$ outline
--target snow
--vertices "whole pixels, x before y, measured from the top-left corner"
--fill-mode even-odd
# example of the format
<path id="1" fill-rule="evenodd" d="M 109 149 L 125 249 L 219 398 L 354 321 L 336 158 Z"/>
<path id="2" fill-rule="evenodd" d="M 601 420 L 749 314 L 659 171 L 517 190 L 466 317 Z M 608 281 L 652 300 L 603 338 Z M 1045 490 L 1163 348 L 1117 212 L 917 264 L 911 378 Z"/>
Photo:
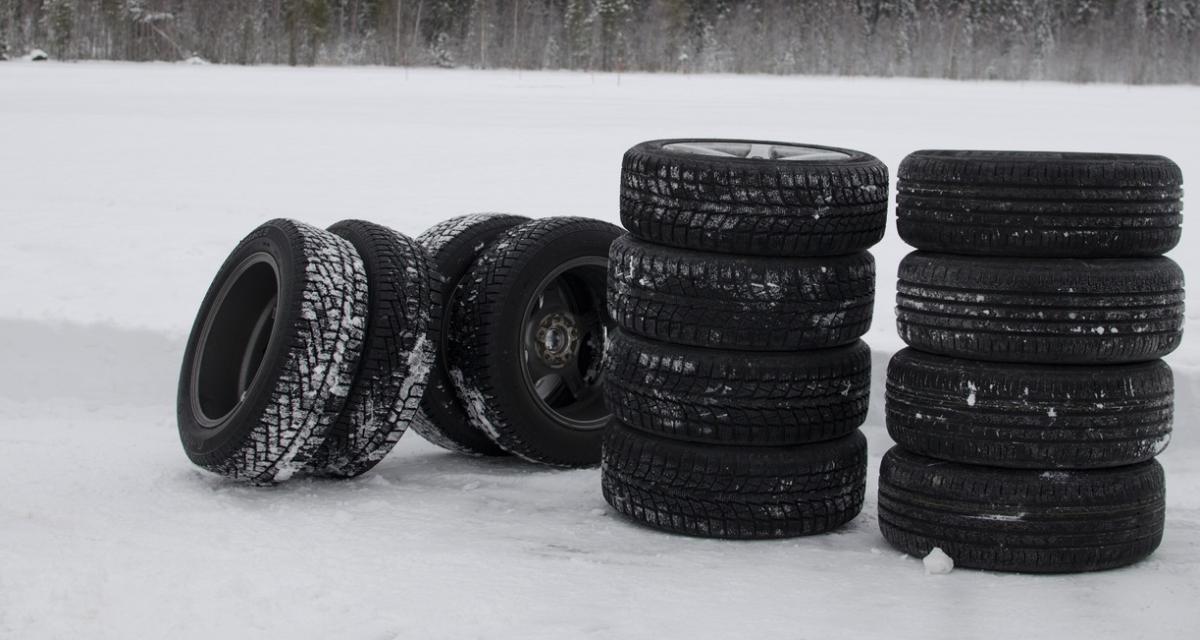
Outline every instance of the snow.
<path id="1" fill-rule="evenodd" d="M 349 483 L 298 479 L 276 489 L 237 486 L 193 468 L 181 452 L 174 427 L 174 397 L 181 345 L 211 276 L 242 235 L 270 217 L 293 217 L 323 226 L 347 217 L 371 218 L 413 236 L 437 220 L 464 212 L 506 210 L 533 216 L 572 214 L 617 220 L 617 176 L 622 151 L 642 139 L 689 135 L 761 137 L 853 147 L 877 154 L 894 170 L 905 153 L 922 147 L 1045 148 L 1163 153 L 1179 162 L 1187 176 L 1200 176 L 1200 88 L 712 76 L 612 75 L 414 70 L 245 68 L 216 65 L 63 63 L 0 65 L 0 408 L 0 638 L 163 636 L 177 638 L 741 637 L 802 627 L 805 636 L 958 638 L 1008 635 L 1065 638 L 1188 637 L 1200 622 L 1200 438 L 1193 426 L 1200 389 L 1200 304 L 1189 312 L 1185 347 L 1168 359 L 1176 373 L 1179 430 L 1162 458 L 1169 482 L 1166 540 L 1150 560 L 1124 570 L 1077 576 L 1016 576 L 956 570 L 951 580 L 931 580 L 881 538 L 875 521 L 878 462 L 891 443 L 883 429 L 881 377 L 889 355 L 901 346 L 892 322 L 896 264 L 907 251 L 893 231 L 875 251 L 879 270 L 877 320 L 869 335 L 875 375 L 867 433 L 872 454 L 866 511 L 841 532 L 815 538 L 754 543 L 691 539 L 650 531 L 625 522 L 603 503 L 597 470 L 564 471 L 445 453 L 409 433 L 375 471 Z M 1190 223 L 1175 258 L 1189 274 L 1200 272 L 1200 227 Z"/>
<path id="2" fill-rule="evenodd" d="M 922 560 L 926 575 L 942 575 L 949 574 L 954 568 L 954 560 L 940 548 L 936 547 Z"/>

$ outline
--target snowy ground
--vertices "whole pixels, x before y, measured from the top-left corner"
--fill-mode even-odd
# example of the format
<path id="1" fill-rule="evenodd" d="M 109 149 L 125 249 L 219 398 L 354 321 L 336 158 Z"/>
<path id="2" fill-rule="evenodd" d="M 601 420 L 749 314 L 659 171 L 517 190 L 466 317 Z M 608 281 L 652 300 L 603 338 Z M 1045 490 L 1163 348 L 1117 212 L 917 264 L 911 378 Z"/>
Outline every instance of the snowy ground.
<path id="1" fill-rule="evenodd" d="M 1190 311 L 1186 347 L 1169 358 L 1178 378 L 1177 437 L 1164 458 L 1170 492 L 1166 540 L 1152 559 L 1126 570 L 1066 577 L 1027 577 L 963 571 L 926 577 L 921 562 L 891 551 L 877 531 L 873 490 L 879 457 L 891 443 L 882 427 L 878 378 L 897 343 L 891 317 L 896 263 L 906 251 L 892 231 L 876 252 L 880 276 L 876 326 L 868 338 L 877 352 L 873 411 L 866 428 L 872 447 L 871 489 L 864 514 L 836 535 L 776 542 L 742 543 L 687 539 L 636 528 L 605 508 L 596 471 L 550 471 L 509 461 L 479 461 L 444 453 L 410 434 L 377 471 L 350 483 L 300 481 L 270 490 L 234 486 L 192 468 L 179 448 L 174 425 L 174 388 L 182 341 L 215 268 L 243 234 L 268 217 L 288 216 L 323 225 L 356 215 L 414 234 L 440 218 L 481 209 L 616 218 L 618 169 L 622 150 L 641 139 L 682 135 L 762 137 L 849 146 L 876 153 L 894 169 L 905 153 L 921 147 L 1042 148 L 1162 153 L 1173 157 L 1193 180 L 1200 180 L 1200 89 L 920 81 L 667 76 L 364 69 L 297 69 L 175 65 L 0 63 L 0 501 L 0 638 L 254 637 L 425 638 L 456 637 L 812 637 L 1192 637 L 1200 623 L 1200 437 L 1193 424 L 1200 395 L 1200 313 Z M 1200 225 L 1189 224 L 1176 258 L 1191 276 L 1200 275 Z"/>

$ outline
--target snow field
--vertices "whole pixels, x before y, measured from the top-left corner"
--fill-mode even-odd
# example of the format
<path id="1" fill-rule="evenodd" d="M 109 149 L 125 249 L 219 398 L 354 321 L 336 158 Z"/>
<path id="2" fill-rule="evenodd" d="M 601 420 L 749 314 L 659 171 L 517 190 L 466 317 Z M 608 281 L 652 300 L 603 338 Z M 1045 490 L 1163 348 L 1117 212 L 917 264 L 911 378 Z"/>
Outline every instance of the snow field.
<path id="1" fill-rule="evenodd" d="M 805 539 L 744 544 L 683 538 L 639 528 L 614 514 L 600 497 L 598 470 L 555 471 L 506 460 L 478 460 L 443 452 L 410 433 L 375 471 L 350 483 L 301 480 L 270 490 L 237 486 L 192 468 L 178 446 L 173 401 L 183 340 L 212 274 L 241 237 L 268 217 L 291 217 L 324 226 L 347 216 L 371 219 L 413 236 L 442 218 L 473 211 L 584 215 L 615 221 L 620 156 L 642 139 L 691 135 L 768 138 L 844 146 L 872 152 L 894 168 L 916 148 L 1020 148 L 1160 153 L 1176 159 L 1186 176 L 1200 176 L 1200 89 L 859 79 L 578 74 L 369 69 L 302 69 L 146 64 L 10 63 L 0 65 L 0 419 L 0 637 L 352 637 L 715 637 L 767 632 L 802 637 L 986 637 L 1003 634 L 1060 637 L 1182 637 L 1200 626 L 1200 438 L 1192 426 L 1200 399 L 1200 341 L 1190 335 L 1169 361 L 1176 373 L 1177 409 L 1175 441 L 1161 459 L 1169 474 L 1167 528 L 1163 546 L 1148 561 L 1123 570 L 1079 576 L 1033 577 L 966 572 L 927 576 L 920 560 L 901 558 L 877 533 L 874 492 L 879 458 L 891 444 L 882 423 L 882 373 L 899 343 L 892 320 L 896 265 L 907 250 L 893 230 L 874 251 L 879 272 L 875 326 L 865 338 L 875 350 L 872 410 L 866 426 L 872 457 L 865 513 L 837 534 Z M 1183 245 L 1172 254 L 1189 275 L 1200 272 L 1200 227 L 1186 222 Z M 1200 329 L 1200 311 L 1188 312 L 1188 333 Z"/>

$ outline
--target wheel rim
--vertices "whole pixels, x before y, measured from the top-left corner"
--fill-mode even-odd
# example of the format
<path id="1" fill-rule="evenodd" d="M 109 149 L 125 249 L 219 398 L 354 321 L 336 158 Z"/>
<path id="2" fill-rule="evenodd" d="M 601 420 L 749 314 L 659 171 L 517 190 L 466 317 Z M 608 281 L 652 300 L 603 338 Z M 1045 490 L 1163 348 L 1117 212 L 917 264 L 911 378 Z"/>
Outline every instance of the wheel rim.
<path id="1" fill-rule="evenodd" d="M 604 296 L 607 261 L 604 257 L 590 256 L 575 259 L 561 265 L 545 277 L 539 284 L 523 315 L 520 360 L 526 389 L 542 411 L 561 425 L 578 430 L 593 430 L 606 427 L 610 415 L 604 403 L 601 361 L 608 334 L 613 326 L 605 311 Z"/>
<path id="2" fill-rule="evenodd" d="M 245 258 L 233 271 L 219 290 L 203 322 L 191 371 L 191 409 L 196 422 L 206 428 L 214 428 L 223 424 L 240 405 L 257 378 L 273 337 L 279 303 L 279 267 L 274 257 L 263 251 Z"/>
<path id="3" fill-rule="evenodd" d="M 740 159 L 752 159 L 797 162 L 818 162 L 850 159 L 850 154 L 837 150 L 818 147 L 760 142 L 700 141 L 690 141 L 665 144 L 663 150 L 681 154 Z"/>

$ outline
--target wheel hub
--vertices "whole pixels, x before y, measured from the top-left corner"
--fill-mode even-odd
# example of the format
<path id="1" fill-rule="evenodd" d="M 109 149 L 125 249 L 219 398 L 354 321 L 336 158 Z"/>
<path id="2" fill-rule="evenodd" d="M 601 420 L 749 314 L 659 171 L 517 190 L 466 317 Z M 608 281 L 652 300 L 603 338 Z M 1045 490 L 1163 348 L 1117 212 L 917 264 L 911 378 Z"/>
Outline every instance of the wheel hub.
<path id="1" fill-rule="evenodd" d="M 552 313 L 543 318 L 539 324 L 536 333 L 536 351 L 539 358 L 548 366 L 555 369 L 562 368 L 573 362 L 577 355 L 581 336 L 574 316 L 566 313 Z"/>

